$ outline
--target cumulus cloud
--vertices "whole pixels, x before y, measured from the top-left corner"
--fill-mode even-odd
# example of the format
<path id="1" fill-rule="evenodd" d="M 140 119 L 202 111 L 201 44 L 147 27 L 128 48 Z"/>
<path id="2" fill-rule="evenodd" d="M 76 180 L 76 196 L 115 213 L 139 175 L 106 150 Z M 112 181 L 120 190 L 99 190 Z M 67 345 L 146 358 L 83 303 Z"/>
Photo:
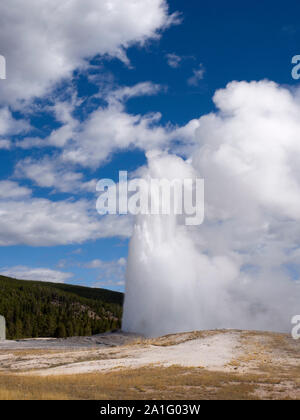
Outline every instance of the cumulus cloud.
<path id="1" fill-rule="evenodd" d="M 300 110 L 300 102 L 296 95 L 272 82 L 263 81 L 250 83 L 242 82 L 231 82 L 226 89 L 218 91 L 213 98 L 220 111 L 200 118 L 195 133 L 195 152 L 193 156 L 194 163 L 208 180 L 218 178 L 220 183 L 213 190 L 211 185 L 209 191 L 215 201 L 219 199 L 213 193 L 217 187 L 222 192 L 222 207 L 220 211 L 230 217 L 232 216 L 232 204 L 226 199 L 226 195 L 241 197 L 236 204 L 235 217 L 243 217 L 244 212 L 254 214 L 258 214 L 254 209 L 269 211 L 273 215 L 279 217 L 285 217 L 298 220 L 300 205 L 300 180 L 298 171 L 300 155 L 300 121 L 298 117 Z M 248 205 L 252 206 L 246 211 Z M 222 177 L 217 175 L 222 173 Z"/>
<path id="2" fill-rule="evenodd" d="M 131 115 L 125 112 L 124 101 L 141 94 L 146 95 L 157 93 L 162 87 L 149 83 L 142 83 L 135 86 L 116 89 L 105 97 L 103 91 L 99 93 L 108 105 L 95 110 L 83 123 L 73 115 L 80 103 L 75 93 L 69 101 L 61 101 L 53 94 L 57 84 L 71 77 L 75 70 L 87 70 L 91 58 L 108 56 L 119 58 L 127 64 L 126 49 L 135 44 L 143 45 L 149 40 L 159 38 L 162 31 L 171 25 L 180 22 L 177 14 L 169 14 L 166 0 L 130 0 L 125 3 L 121 0 L 88 0 L 83 3 L 78 0 L 71 0 L 63 4 L 57 0 L 29 0 L 25 3 L 18 0 L 12 0 L 11 5 L 0 4 L 0 52 L 5 56 L 7 65 L 7 79 L 0 84 L 0 149 L 10 149 L 15 146 L 25 149 L 45 146 L 58 148 L 58 153 L 36 159 L 29 158 L 19 161 L 16 165 L 14 177 L 31 180 L 35 185 L 66 193 L 94 191 L 95 179 L 87 180 L 74 164 L 95 168 L 108 159 L 115 150 L 124 149 L 136 144 L 141 147 L 156 138 L 156 144 L 162 144 L 167 138 L 166 130 L 157 124 L 161 114 Z M 0 245 L 22 244 L 37 245 L 51 245 L 83 242 L 90 239 L 115 235 L 128 236 L 132 230 L 130 218 L 99 217 L 95 213 L 95 203 L 83 200 L 52 201 L 45 199 L 30 197 L 31 191 L 11 181 L 0 181 L 0 206 L 1 224 Z M 42 110 L 48 113 L 51 108 L 58 126 L 45 138 L 36 137 L 29 123 L 14 113 L 15 108 L 31 113 L 40 112 L 41 108 L 31 100 L 45 96 L 50 100 Z"/>
<path id="3" fill-rule="evenodd" d="M 131 236 L 132 226 L 131 218 L 126 216 L 122 217 L 110 215 L 101 218 L 96 212 L 95 207 L 95 202 L 91 202 L 86 200 L 77 200 L 51 201 L 47 199 L 35 198 L 26 199 L 10 200 L 4 199 L 0 201 L 0 246 L 23 244 L 34 246 L 49 246 L 82 243 L 89 240 L 114 236 L 127 237 Z"/>
<path id="4" fill-rule="evenodd" d="M 29 188 L 20 186 L 19 184 L 13 181 L 6 180 L 2 180 L 1 182 L 0 180 L 0 199 L 8 199 L 27 198 L 31 195 L 31 191 Z"/>
<path id="5" fill-rule="evenodd" d="M 63 272 L 46 268 L 32 268 L 25 266 L 14 266 L 16 267 L 4 268 L 0 269 L 0 273 L 1 275 L 15 278 L 23 280 L 34 280 L 48 282 L 59 283 L 63 283 L 73 277 L 72 273 Z"/>
<path id="6" fill-rule="evenodd" d="M 79 102 L 73 99 L 69 102 L 57 102 L 52 108 L 57 121 L 61 126 L 51 132 L 49 136 L 43 139 L 39 138 L 26 138 L 17 142 L 17 146 L 26 149 L 34 147 L 42 147 L 53 146 L 62 152 L 51 161 L 51 166 L 57 166 L 56 171 L 60 174 L 62 165 L 65 172 L 67 164 L 78 165 L 95 169 L 110 159 L 113 153 L 130 148 L 137 148 L 144 150 L 155 147 L 162 147 L 168 145 L 176 133 L 176 128 L 169 126 L 164 127 L 159 124 L 161 117 L 161 113 L 149 113 L 144 115 L 136 114 L 131 114 L 126 111 L 126 101 L 134 97 L 150 95 L 155 95 L 164 90 L 162 86 L 149 82 L 144 82 L 131 86 L 124 86 L 108 92 L 103 97 L 105 104 L 89 114 L 85 121 L 80 121 L 72 116 Z M 43 170 L 48 172 L 49 166 L 44 158 Z M 23 162 L 20 162 L 18 170 L 23 170 Z M 25 161 L 24 171 L 28 170 L 28 165 Z M 31 161 L 30 165 L 32 169 L 35 164 Z M 71 174 L 70 176 L 79 176 L 79 174 Z"/>
<path id="7" fill-rule="evenodd" d="M 30 127 L 29 123 L 22 119 L 15 119 L 12 114 L 8 107 L 4 107 L 0 109 L 0 137 L 5 136 L 17 134 L 24 132 L 26 132 Z"/>
<path id="8" fill-rule="evenodd" d="M 87 59 L 99 55 L 108 55 L 117 57 L 128 63 L 125 49 L 134 44 L 144 44 L 147 40 L 159 37 L 160 31 L 177 22 L 179 17 L 175 14 L 169 15 L 166 0 L 129 0 L 125 2 L 121 0 L 71 0 L 63 3 L 59 0 L 29 0 L 25 2 L 20 0 L 11 0 L 9 5 L 2 2 L 0 6 L 0 50 L 7 63 L 7 78 L 5 82 L 0 84 L 0 99 L 2 103 L 14 104 L 19 100 L 26 100 L 44 95 L 58 82 L 70 76 L 75 69 L 85 69 L 88 64 Z"/>
<path id="9" fill-rule="evenodd" d="M 40 187 L 55 189 L 55 191 L 70 192 L 76 195 L 84 191 L 91 192 L 95 192 L 97 180 L 93 179 L 88 181 L 84 181 L 84 177 L 82 173 L 73 171 L 73 170 L 65 166 L 56 158 L 46 157 L 40 160 L 36 160 L 28 158 L 18 162 L 15 169 L 15 176 L 19 178 L 26 178 L 31 180 Z"/>
<path id="10" fill-rule="evenodd" d="M 7 107 L 2 107 L 0 110 L 0 149 L 5 149 L 7 150 L 11 148 L 12 143 L 9 137 L 19 134 L 25 134 L 30 128 L 30 124 L 26 120 L 22 119 L 17 119 L 12 115 L 11 110 Z"/>
<path id="11" fill-rule="evenodd" d="M 81 165 L 87 167 L 96 168 L 108 160 L 114 152 L 126 149 L 132 147 L 146 150 L 150 148 L 162 146 L 168 144 L 172 132 L 172 128 L 160 126 L 159 123 L 161 117 L 161 113 L 150 113 L 145 115 L 133 114 L 127 114 L 124 102 L 130 98 L 143 95 L 153 95 L 160 91 L 161 87 L 152 83 L 147 82 L 128 87 L 123 87 L 109 93 L 106 99 L 108 106 L 101 107 L 92 112 L 84 122 L 79 125 L 77 130 L 73 134 L 72 141 L 68 142 L 63 149 L 61 158 L 63 161 Z"/>
<path id="12" fill-rule="evenodd" d="M 15 146 L 24 149 L 39 148 L 51 146 L 59 148 L 63 148 L 66 143 L 72 139 L 81 123 L 73 116 L 76 107 L 81 105 L 82 101 L 78 99 L 75 92 L 72 91 L 67 100 L 56 99 L 52 105 L 45 107 L 45 110 L 51 113 L 59 127 L 52 130 L 49 135 L 43 138 L 37 137 L 25 137 L 20 140 L 15 142 Z"/>

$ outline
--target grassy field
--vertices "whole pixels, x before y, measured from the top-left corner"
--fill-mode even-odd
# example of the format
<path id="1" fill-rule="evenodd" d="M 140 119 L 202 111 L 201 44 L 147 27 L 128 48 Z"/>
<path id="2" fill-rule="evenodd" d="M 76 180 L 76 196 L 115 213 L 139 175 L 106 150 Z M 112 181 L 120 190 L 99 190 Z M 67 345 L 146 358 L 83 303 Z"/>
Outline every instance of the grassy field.
<path id="1" fill-rule="evenodd" d="M 295 381 L 295 377 L 299 377 L 299 372 L 280 371 L 275 375 L 267 369 L 262 374 L 246 374 L 222 372 L 214 372 L 203 369 L 173 366 L 168 368 L 149 367 L 105 373 L 97 373 L 78 375 L 40 377 L 5 374 L 0 374 L 0 400 L 23 400 L 82 399 L 86 400 L 119 399 L 168 399 L 172 400 L 189 399 L 207 399 L 211 400 L 220 399 L 232 400 L 239 399 L 296 399 L 300 397 L 299 389 L 300 381 Z"/>
<path id="2" fill-rule="evenodd" d="M 277 398 L 280 393 L 280 378 L 276 379 L 263 375 L 243 375 L 230 373 L 213 372 L 195 368 L 184 368 L 175 366 L 167 368 L 150 367 L 132 370 L 67 376 L 43 377 L 11 375 L 7 374 L 0 375 L 0 400 L 13 399 L 37 400 L 42 399 L 50 400 L 55 399 L 101 399 L 192 399 L 251 399 L 260 397 L 254 393 L 260 388 L 271 397 Z M 274 393 L 274 385 L 279 385 L 278 392 Z M 284 397 L 284 389 L 282 392 Z"/>

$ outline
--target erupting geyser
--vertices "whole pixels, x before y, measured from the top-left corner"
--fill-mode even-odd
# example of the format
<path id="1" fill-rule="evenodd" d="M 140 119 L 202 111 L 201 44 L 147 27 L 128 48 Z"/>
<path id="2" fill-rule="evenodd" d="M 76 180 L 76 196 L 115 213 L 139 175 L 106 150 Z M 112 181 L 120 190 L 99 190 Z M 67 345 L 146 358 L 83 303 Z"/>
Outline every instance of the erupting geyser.
<path id="1" fill-rule="evenodd" d="M 141 333 L 147 336 L 153 336 L 196 329 L 204 329 L 213 328 L 218 324 L 219 318 L 218 305 L 219 300 L 226 301 L 227 297 L 222 285 L 237 274 L 235 267 L 230 261 L 222 257 L 210 259 L 198 251 L 192 236 L 193 227 L 188 228 L 184 223 L 185 218 L 171 213 L 170 215 L 138 215 L 130 245 L 127 273 L 127 283 L 124 309 L 123 330 Z M 146 178 L 187 179 L 192 179 L 196 177 L 195 172 L 190 164 L 178 157 L 174 156 L 151 153 L 148 157 L 148 172 Z M 156 200 L 163 200 L 168 198 L 163 196 L 150 198 Z"/>
<path id="2" fill-rule="evenodd" d="M 185 226 L 184 217 L 173 214 L 165 215 L 149 215 L 137 215 L 133 234 L 130 244 L 127 272 L 127 279 L 122 330 L 144 334 L 148 336 L 156 336 L 170 333 L 203 329 L 229 328 L 276 330 L 289 330 L 291 317 L 297 310 L 299 294 L 299 285 L 286 279 L 281 273 L 276 273 L 268 264 L 259 266 L 259 270 L 245 268 L 247 260 L 245 256 L 231 249 L 232 243 L 226 250 L 226 236 L 224 242 L 218 242 L 222 236 L 215 236 L 217 242 L 212 244 L 206 225 L 210 223 L 209 216 L 202 226 Z M 176 179 L 195 178 L 195 170 L 191 164 L 174 155 L 151 153 L 148 157 L 148 167 L 144 175 L 144 179 L 158 178 Z M 156 200 L 158 196 L 150 198 Z M 212 211 L 208 203 L 208 210 Z"/>
<path id="3" fill-rule="evenodd" d="M 172 213 L 168 215 L 139 215 L 137 218 L 132 239 L 130 245 L 127 273 L 127 283 L 123 322 L 123 330 L 138 332 L 150 336 L 162 334 L 172 331 L 183 331 L 189 328 L 199 327 L 199 319 L 203 319 L 203 310 L 195 298 L 195 291 L 197 287 L 197 272 L 193 270 L 198 256 L 193 244 L 186 231 L 185 227 L 178 222 L 179 217 Z M 147 178 L 166 179 L 178 179 L 195 178 L 195 174 L 190 165 L 179 158 L 174 156 L 158 155 L 151 153 L 148 157 L 149 169 Z M 151 199 L 160 200 L 152 195 Z M 162 195 L 161 200 L 167 199 Z"/>

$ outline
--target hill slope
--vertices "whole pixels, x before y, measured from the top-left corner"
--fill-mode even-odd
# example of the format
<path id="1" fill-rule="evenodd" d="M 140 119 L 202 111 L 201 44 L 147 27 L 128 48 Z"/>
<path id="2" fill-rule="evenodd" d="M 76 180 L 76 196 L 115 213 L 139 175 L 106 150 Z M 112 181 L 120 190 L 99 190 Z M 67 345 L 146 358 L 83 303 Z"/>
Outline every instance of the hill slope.
<path id="1" fill-rule="evenodd" d="M 38 337 L 66 337 L 76 335 L 87 335 L 96 334 L 120 327 L 122 314 L 123 294 L 103 289 L 95 289 L 71 285 L 12 279 L 8 277 L 0 276 L 0 314 L 5 316 L 7 324 L 7 339 Z"/>

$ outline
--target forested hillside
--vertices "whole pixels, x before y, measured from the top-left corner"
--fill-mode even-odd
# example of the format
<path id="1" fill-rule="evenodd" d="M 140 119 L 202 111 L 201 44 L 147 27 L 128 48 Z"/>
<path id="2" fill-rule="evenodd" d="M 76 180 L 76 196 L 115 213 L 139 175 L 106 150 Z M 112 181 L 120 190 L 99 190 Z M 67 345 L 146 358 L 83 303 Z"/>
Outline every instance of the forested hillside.
<path id="1" fill-rule="evenodd" d="M 38 337 L 63 337 L 96 334 L 121 327 L 123 294 L 103 289 L 95 289 L 71 285 L 19 280 L 0 276 L 0 314 L 6 317 L 7 327 L 7 339 Z"/>

